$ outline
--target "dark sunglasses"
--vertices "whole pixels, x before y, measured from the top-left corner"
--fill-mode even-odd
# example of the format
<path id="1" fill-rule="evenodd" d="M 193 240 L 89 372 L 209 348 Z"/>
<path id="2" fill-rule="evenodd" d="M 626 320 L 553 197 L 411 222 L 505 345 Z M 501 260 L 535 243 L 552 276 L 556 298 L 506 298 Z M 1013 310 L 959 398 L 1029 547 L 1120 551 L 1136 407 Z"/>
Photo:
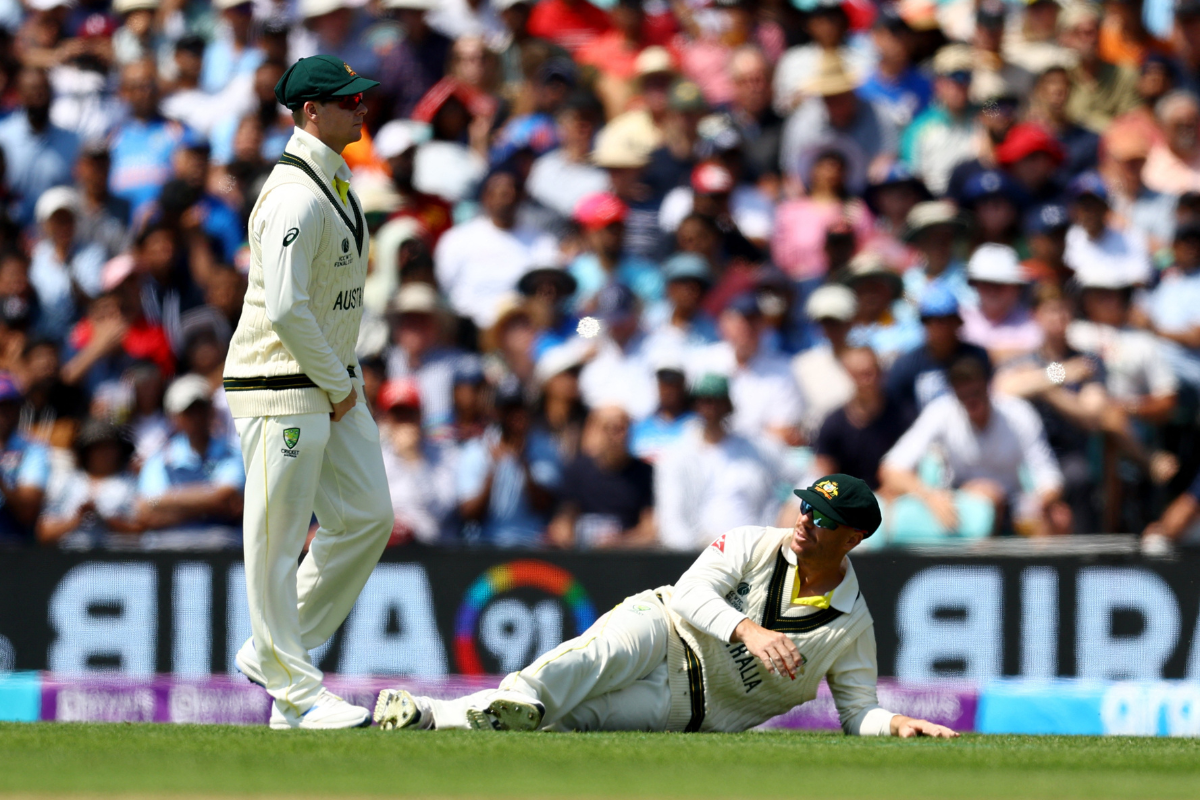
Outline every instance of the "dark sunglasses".
<path id="1" fill-rule="evenodd" d="M 800 506 L 801 514 L 811 514 L 814 525 L 823 529 L 831 530 L 835 530 L 839 527 L 839 523 L 827 517 L 817 510 L 807 500 L 802 500 Z"/>
<path id="2" fill-rule="evenodd" d="M 333 98 L 328 102 L 336 102 L 339 108 L 349 111 L 356 111 L 364 96 L 362 91 L 354 94 Z"/>

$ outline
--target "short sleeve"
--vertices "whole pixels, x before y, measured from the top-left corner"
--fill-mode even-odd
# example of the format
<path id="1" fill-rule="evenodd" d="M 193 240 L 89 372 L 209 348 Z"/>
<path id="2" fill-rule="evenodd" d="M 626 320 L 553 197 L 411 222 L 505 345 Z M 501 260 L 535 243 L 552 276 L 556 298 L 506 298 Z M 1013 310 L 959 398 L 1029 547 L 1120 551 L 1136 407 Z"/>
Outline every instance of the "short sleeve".
<path id="1" fill-rule="evenodd" d="M 48 485 L 51 472 L 48 449 L 40 444 L 32 444 L 27 447 L 22 456 L 21 463 L 16 475 L 15 482 L 16 486 L 24 488 L 37 488 L 44 491 Z"/>
<path id="2" fill-rule="evenodd" d="M 160 497 L 166 493 L 170 487 L 170 481 L 167 473 L 165 461 L 161 455 L 156 455 L 146 462 L 141 471 L 138 479 L 137 494 L 144 498 L 153 498 Z"/>

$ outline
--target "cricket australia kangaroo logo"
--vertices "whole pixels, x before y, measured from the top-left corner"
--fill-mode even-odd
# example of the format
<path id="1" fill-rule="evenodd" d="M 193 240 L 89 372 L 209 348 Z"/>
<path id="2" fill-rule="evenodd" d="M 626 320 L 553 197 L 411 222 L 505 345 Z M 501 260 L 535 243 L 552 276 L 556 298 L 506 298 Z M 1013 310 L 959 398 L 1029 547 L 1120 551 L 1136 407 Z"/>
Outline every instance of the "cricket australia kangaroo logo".
<path id="1" fill-rule="evenodd" d="M 298 450 L 295 449 L 301 434 L 301 429 L 298 427 L 283 429 L 283 438 L 285 446 L 281 451 L 284 456 L 295 458 L 298 456 Z"/>

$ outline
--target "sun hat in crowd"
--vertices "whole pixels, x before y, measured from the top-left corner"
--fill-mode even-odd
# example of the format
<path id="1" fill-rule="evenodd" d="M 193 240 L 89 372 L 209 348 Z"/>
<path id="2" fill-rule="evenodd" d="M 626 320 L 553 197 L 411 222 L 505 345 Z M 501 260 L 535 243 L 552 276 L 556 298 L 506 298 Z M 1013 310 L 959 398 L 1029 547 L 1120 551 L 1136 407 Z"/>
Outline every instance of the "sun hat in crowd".
<path id="1" fill-rule="evenodd" d="M 582 366 L 588 361 L 590 345 L 584 339 L 575 338 L 566 341 L 562 344 L 549 348 L 537 359 L 534 370 L 534 382 L 539 388 L 551 379 L 565 372 Z"/>
<path id="2" fill-rule="evenodd" d="M 969 259 L 967 267 L 967 276 L 970 281 L 978 281 L 988 283 L 1012 285 L 1023 285 L 1028 283 L 1028 275 L 1021 265 L 1016 251 L 1009 246 L 992 243 L 986 243 L 978 247 Z"/>
<path id="3" fill-rule="evenodd" d="M 66 210 L 77 216 L 79 211 L 80 203 L 80 194 L 75 188 L 68 186 L 57 186 L 44 191 L 35 204 L 35 218 L 38 223 L 44 223 L 57 211 Z"/>
<path id="4" fill-rule="evenodd" d="M 422 144 L 430 139 L 432 131 L 428 124 L 411 120 L 392 120 L 381 127 L 373 137 L 373 144 L 376 154 L 381 158 L 386 160 L 400 155 L 410 149 Z"/>
<path id="5" fill-rule="evenodd" d="M 899 298 L 903 293 L 903 282 L 899 275 L 888 267 L 882 255 L 872 250 L 864 250 L 853 257 L 845 269 L 842 276 L 842 282 L 851 288 L 860 281 L 870 278 L 876 278 L 884 280 L 888 285 L 894 297 Z"/>
<path id="6" fill-rule="evenodd" d="M 1066 156 L 1062 147 L 1054 137 L 1041 126 L 1035 123 L 1018 123 L 1011 128 L 1003 141 L 995 150 L 996 159 L 1002 165 L 1011 165 L 1035 153 L 1044 152 L 1051 157 L 1056 165 L 1062 163 Z"/>
<path id="7" fill-rule="evenodd" d="M 854 318 L 858 310 L 857 299 L 852 290 L 842 284 L 827 284 L 816 289 L 808 299 L 805 305 L 805 312 L 809 319 L 818 322 L 825 319 L 831 319 L 843 322 L 849 322 Z"/>
<path id="8" fill-rule="evenodd" d="M 109 421 L 91 418 L 85 421 L 74 438 L 72 445 L 79 467 L 83 466 L 83 458 L 87 449 L 96 445 L 107 443 L 113 443 L 118 445 L 122 452 L 122 460 L 128 459 L 134 452 L 133 442 L 125 430 Z"/>
<path id="9" fill-rule="evenodd" d="M 517 287 L 518 292 L 526 297 L 530 297 L 536 294 L 537 287 L 543 280 L 551 280 L 555 282 L 559 294 L 563 297 L 568 297 L 574 294 L 578 286 L 577 280 L 567 270 L 557 265 L 547 265 L 534 268 L 525 273 L 518 282 Z"/>
<path id="10" fill-rule="evenodd" d="M 383 0 L 382 7 L 391 10 L 409 10 L 428 11 L 436 9 L 441 6 L 443 0 Z M 494 9 L 500 10 L 495 0 L 491 4 Z"/>
<path id="11" fill-rule="evenodd" d="M 1066 207 L 1057 203 L 1046 203 L 1029 211 L 1024 220 L 1024 230 L 1027 235 L 1036 235 L 1047 234 L 1066 230 L 1072 224 Z"/>
<path id="12" fill-rule="evenodd" d="M 389 310 L 394 314 L 433 314 L 444 310 L 436 290 L 427 283 L 414 282 L 402 285 L 389 304 Z"/>
<path id="13" fill-rule="evenodd" d="M 378 403 L 381 410 L 387 412 L 397 407 L 413 408 L 420 411 L 421 405 L 421 399 L 419 387 L 414 379 L 406 377 L 389 380 L 381 387 L 378 397 Z"/>
<path id="14" fill-rule="evenodd" d="M 607 192 L 601 192 L 587 195 L 577 203 L 574 214 L 574 218 L 586 231 L 594 231 L 603 229 L 614 223 L 625 221 L 629 208 L 616 196 Z"/>
<path id="15" fill-rule="evenodd" d="M 732 190 L 735 182 L 732 174 L 726 167 L 719 163 L 711 161 L 705 161 L 696 165 L 691 174 L 691 187 L 696 194 L 726 194 Z"/>
<path id="16" fill-rule="evenodd" d="M 175 415 L 185 412 L 198 402 L 211 403 L 212 397 L 212 389 L 207 380 L 197 374 L 187 374 L 176 379 L 167 390 L 164 399 L 164 410 L 169 414 Z"/>
<path id="17" fill-rule="evenodd" d="M 964 224 L 956 206 L 952 201 L 944 200 L 921 202 L 913 206 L 906 218 L 905 227 L 901 236 L 905 242 L 912 242 L 925 231 L 936 226 L 949 225 L 960 227 Z"/>
<path id="18" fill-rule="evenodd" d="M 966 73 L 969 78 L 976 65 L 974 51 L 970 46 L 962 44 L 951 44 L 938 49 L 933 61 L 934 73 L 940 76 L 950 76 L 959 73 Z"/>
<path id="19" fill-rule="evenodd" d="M 651 46 L 644 49 L 635 59 L 634 70 L 638 77 L 659 73 L 674 73 L 673 59 L 666 48 L 659 46 Z"/>
<path id="20" fill-rule="evenodd" d="M 824 97 L 852 93 L 857 89 L 860 83 L 847 68 L 843 59 L 839 54 L 832 52 L 824 52 L 822 56 L 817 69 L 804 88 L 805 94 Z"/>
<path id="21" fill-rule="evenodd" d="M 113 0 L 112 7 L 113 13 L 120 15 L 125 15 L 137 10 L 155 10 L 160 6 L 161 0 Z"/>
<path id="22" fill-rule="evenodd" d="M 683 280 L 696 280 L 707 286 L 711 285 L 713 276 L 707 260 L 698 254 L 685 252 L 677 252 L 665 260 L 662 265 L 663 280 L 668 283 Z"/>
<path id="23" fill-rule="evenodd" d="M 698 85 L 690 80 L 682 79 L 672 84 L 668 94 L 668 106 L 671 110 L 683 113 L 692 113 L 707 112 L 709 108 Z"/>
<path id="24" fill-rule="evenodd" d="M 933 319 L 959 316 L 959 301 L 953 290 L 942 281 L 935 280 L 930 283 L 922 294 L 919 304 L 918 309 L 921 320 Z"/>

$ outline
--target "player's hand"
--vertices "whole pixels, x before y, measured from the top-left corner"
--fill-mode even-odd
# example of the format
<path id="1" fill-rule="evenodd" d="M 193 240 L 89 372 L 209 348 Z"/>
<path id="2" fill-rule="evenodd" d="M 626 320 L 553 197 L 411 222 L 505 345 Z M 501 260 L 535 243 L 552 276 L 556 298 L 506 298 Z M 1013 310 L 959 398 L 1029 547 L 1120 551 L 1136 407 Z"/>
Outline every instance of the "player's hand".
<path id="1" fill-rule="evenodd" d="M 801 666 L 801 655 L 793 642 L 783 633 L 766 629 L 747 618 L 740 623 L 734 632 L 733 640 L 743 642 L 751 654 L 759 658 L 770 673 L 787 674 L 791 679 L 795 679 L 797 669 Z"/>
<path id="2" fill-rule="evenodd" d="M 959 734 L 950 728 L 921 719 L 916 719 L 901 715 L 894 715 L 891 721 L 891 735 L 903 738 L 910 738 L 922 736 L 937 738 L 958 738 Z"/>
<path id="3" fill-rule="evenodd" d="M 336 422 L 343 418 L 355 405 L 357 401 L 357 395 L 356 388 L 352 385 L 350 393 L 342 400 L 333 404 L 333 410 L 330 416 L 333 422 Z"/>

